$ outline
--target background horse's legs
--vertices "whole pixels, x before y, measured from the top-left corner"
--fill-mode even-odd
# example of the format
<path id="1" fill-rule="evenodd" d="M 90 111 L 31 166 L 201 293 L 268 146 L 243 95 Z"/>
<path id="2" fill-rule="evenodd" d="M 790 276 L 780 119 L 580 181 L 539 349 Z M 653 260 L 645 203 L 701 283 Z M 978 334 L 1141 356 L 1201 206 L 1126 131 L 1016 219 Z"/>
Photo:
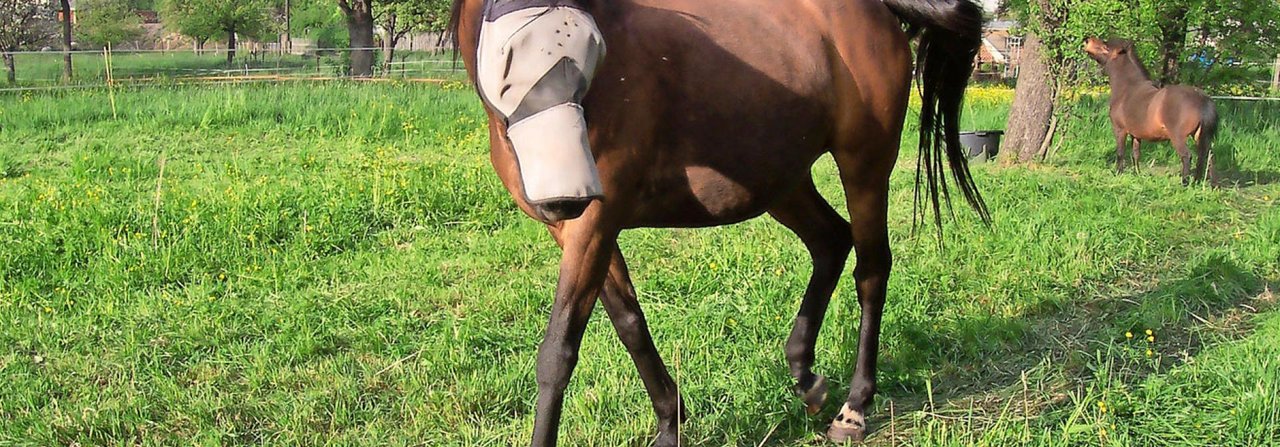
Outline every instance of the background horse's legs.
<path id="1" fill-rule="evenodd" d="M 825 400 L 827 393 L 826 378 L 812 373 L 815 345 L 831 296 L 837 284 L 853 244 L 848 221 L 841 217 L 819 193 L 810 179 L 793 193 L 779 200 L 779 205 L 768 211 L 774 218 L 797 234 L 805 244 L 812 258 L 813 270 L 792 330 L 785 347 L 785 351 L 791 373 L 797 380 L 795 391 L 805 401 L 809 414 L 816 414 Z"/>
<path id="2" fill-rule="evenodd" d="M 1131 159 L 1135 172 L 1141 172 L 1140 153 L 1140 149 L 1141 141 L 1136 137 L 1132 137 Z"/>
<path id="3" fill-rule="evenodd" d="M 618 335 L 634 362 L 650 397 L 657 419 L 658 437 L 654 445 L 659 447 L 676 446 L 679 441 L 679 426 L 686 418 L 685 407 L 679 395 L 676 383 L 672 379 L 654 344 L 631 281 L 625 261 L 620 251 L 614 247 L 603 292 L 603 304 Z"/>
<path id="4" fill-rule="evenodd" d="M 1126 141 L 1128 133 L 1116 126 L 1113 130 L 1116 140 L 1116 153 L 1117 173 L 1119 174 L 1124 172 L 1125 166 L 1125 155 L 1124 153 Z"/>
<path id="5" fill-rule="evenodd" d="M 1176 151 L 1181 161 L 1182 165 L 1181 177 L 1183 185 L 1188 185 L 1190 181 L 1191 168 L 1190 161 L 1191 155 L 1186 143 L 1187 135 L 1183 135 L 1180 137 L 1174 134 L 1170 140 Z"/>
<path id="6" fill-rule="evenodd" d="M 863 158 L 872 156 L 867 153 L 837 154 L 837 158 L 845 188 L 847 204 L 852 222 L 852 236 L 857 259 L 854 274 L 861 313 L 856 369 L 851 382 L 848 398 L 832 423 L 827 436 L 835 441 L 862 440 L 867 431 L 865 417 L 876 391 L 876 365 L 881 321 L 892 260 L 887 229 L 887 214 L 889 179 L 894 157 L 888 157 L 887 163 L 870 163 Z M 874 152 L 878 146 L 869 146 L 865 152 Z M 893 139 L 892 150 L 896 150 L 897 139 Z"/>
<path id="7" fill-rule="evenodd" d="M 536 372 L 538 388 L 534 431 L 532 445 L 536 447 L 555 446 L 562 408 L 564 393 L 578 358 L 578 353 L 584 331 L 605 277 L 607 268 L 616 246 L 617 231 L 606 231 L 599 226 L 598 212 L 588 209 L 587 214 L 576 220 L 564 221 L 559 230 L 558 240 L 562 243 L 563 249 L 559 280 L 546 333 L 538 351 Z"/>

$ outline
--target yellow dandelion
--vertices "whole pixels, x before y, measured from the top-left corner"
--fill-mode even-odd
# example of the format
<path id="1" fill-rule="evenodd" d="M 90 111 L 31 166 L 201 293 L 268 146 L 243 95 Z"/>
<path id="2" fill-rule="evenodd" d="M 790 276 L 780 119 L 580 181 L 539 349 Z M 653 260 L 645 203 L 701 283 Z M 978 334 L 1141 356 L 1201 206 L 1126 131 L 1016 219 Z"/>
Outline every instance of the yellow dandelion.
<path id="1" fill-rule="evenodd" d="M 1145 332 L 1146 335 L 1151 336 L 1153 335 L 1153 331 L 1150 329 L 1146 329 Z"/>
<path id="2" fill-rule="evenodd" d="M 1147 339 L 1148 342 L 1154 342 L 1155 340 L 1154 336 L 1148 336 Z"/>
<path id="3" fill-rule="evenodd" d="M 1151 349 L 1147 349 L 1146 351 L 1146 355 L 1147 357 L 1151 357 L 1155 354 L 1154 353 Z"/>
<path id="4" fill-rule="evenodd" d="M 709 264 L 709 268 L 712 270 L 718 269 L 717 268 L 717 264 L 713 262 Z"/>
<path id="5" fill-rule="evenodd" d="M 1133 337 L 1133 336 L 1132 332 L 1128 331 L 1126 331 L 1125 334 L 1124 334 L 1127 339 L 1132 339 Z"/>

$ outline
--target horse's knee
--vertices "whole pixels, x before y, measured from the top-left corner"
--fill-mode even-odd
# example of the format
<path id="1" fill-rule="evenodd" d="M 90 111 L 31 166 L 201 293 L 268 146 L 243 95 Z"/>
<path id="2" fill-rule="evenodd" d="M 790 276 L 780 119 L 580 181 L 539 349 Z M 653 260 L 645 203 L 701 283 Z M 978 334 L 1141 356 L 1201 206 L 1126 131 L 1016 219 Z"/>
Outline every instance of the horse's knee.
<path id="1" fill-rule="evenodd" d="M 886 244 L 886 246 L 880 249 L 858 251 L 859 258 L 853 272 L 855 279 L 859 281 L 865 280 L 882 279 L 886 279 L 892 270 L 893 260 L 892 255 Z"/>
<path id="2" fill-rule="evenodd" d="M 625 348 L 630 352 L 635 352 L 643 347 L 646 341 L 649 341 L 649 334 L 646 320 L 641 316 L 635 313 L 628 313 L 612 318 L 619 337 Z"/>

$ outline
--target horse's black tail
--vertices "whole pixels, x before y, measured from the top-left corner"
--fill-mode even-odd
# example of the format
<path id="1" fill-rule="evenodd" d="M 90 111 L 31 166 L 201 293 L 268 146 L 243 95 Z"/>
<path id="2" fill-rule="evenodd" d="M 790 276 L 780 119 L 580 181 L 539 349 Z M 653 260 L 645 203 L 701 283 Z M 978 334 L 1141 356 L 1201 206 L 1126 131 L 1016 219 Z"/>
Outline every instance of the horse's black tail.
<path id="1" fill-rule="evenodd" d="M 1214 185 L 1217 181 L 1212 162 L 1211 145 L 1217 133 L 1219 117 L 1212 99 L 1205 102 L 1201 114 L 1200 129 L 1196 137 L 1198 159 L 1196 176 L 1199 181 L 1209 180 Z"/>
<path id="2" fill-rule="evenodd" d="M 915 217 L 924 217 L 926 205 L 922 201 L 921 184 L 925 187 L 933 208 L 935 223 L 941 232 L 941 196 L 950 209 L 950 198 L 947 182 L 942 172 L 944 155 L 962 195 L 985 223 L 990 223 L 990 215 L 970 172 L 965 154 L 959 142 L 959 124 L 962 101 L 981 42 L 982 9 L 970 0 L 882 0 L 888 7 L 907 24 L 910 36 L 919 35 L 916 74 L 921 89 L 920 138 L 915 190 Z"/>

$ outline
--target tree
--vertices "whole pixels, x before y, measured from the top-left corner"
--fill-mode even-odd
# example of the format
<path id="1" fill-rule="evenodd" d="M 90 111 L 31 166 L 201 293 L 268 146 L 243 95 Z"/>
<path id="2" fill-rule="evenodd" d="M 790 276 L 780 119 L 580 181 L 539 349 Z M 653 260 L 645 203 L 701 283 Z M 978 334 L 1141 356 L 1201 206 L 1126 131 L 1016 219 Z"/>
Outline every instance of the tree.
<path id="1" fill-rule="evenodd" d="M 1160 57 L 1159 61 L 1160 81 L 1162 85 L 1169 85 L 1177 82 L 1187 36 L 1188 22 L 1188 10 L 1191 0 L 1163 0 L 1155 3 L 1154 9 L 1158 32 Z"/>
<path id="2" fill-rule="evenodd" d="M 72 45 L 72 11 L 70 5 L 70 0 L 60 0 L 60 5 L 61 41 L 63 47 L 64 59 L 64 82 L 69 82 L 73 80 Z"/>
<path id="3" fill-rule="evenodd" d="M 350 74 L 357 77 L 367 77 L 372 75 L 373 59 L 374 31 L 373 0 L 337 0 L 338 6 L 345 16 L 350 40 Z"/>
<path id="4" fill-rule="evenodd" d="M 81 0 L 78 5 L 77 20 L 78 32 L 81 40 L 99 46 L 130 41 L 142 35 L 141 20 L 134 12 L 130 3 L 124 0 Z"/>
<path id="5" fill-rule="evenodd" d="M 221 35 L 226 37 L 228 66 L 233 65 L 238 37 L 257 38 L 272 29 L 272 23 L 270 15 L 270 4 L 264 0 L 165 0 L 162 6 L 166 22 L 172 28 L 199 41 Z"/>
<path id="6" fill-rule="evenodd" d="M 1275 0 L 1199 0 L 1193 2 L 1187 13 L 1187 18 L 1190 37 L 1186 43 L 1186 53 L 1183 78 L 1199 85 L 1222 83 L 1250 83 L 1256 79 L 1256 74 L 1247 63 L 1264 64 L 1280 53 L 1280 33 L 1275 31 L 1280 28 L 1280 3 Z"/>
<path id="7" fill-rule="evenodd" d="M 375 14 L 378 24 L 378 32 L 382 37 L 384 53 L 384 71 L 389 73 L 394 57 L 395 48 L 403 37 L 413 31 L 443 31 L 447 25 L 449 18 L 450 2 L 445 0 L 384 0 L 375 6 Z"/>
<path id="8" fill-rule="evenodd" d="M 22 47 L 36 43 L 50 36 L 51 32 L 50 25 L 53 14 L 50 4 L 42 1 L 24 0 L 0 0 L 0 52 L 7 74 L 7 81 L 11 84 L 16 83 L 16 71 L 13 52 L 18 51 Z"/>

